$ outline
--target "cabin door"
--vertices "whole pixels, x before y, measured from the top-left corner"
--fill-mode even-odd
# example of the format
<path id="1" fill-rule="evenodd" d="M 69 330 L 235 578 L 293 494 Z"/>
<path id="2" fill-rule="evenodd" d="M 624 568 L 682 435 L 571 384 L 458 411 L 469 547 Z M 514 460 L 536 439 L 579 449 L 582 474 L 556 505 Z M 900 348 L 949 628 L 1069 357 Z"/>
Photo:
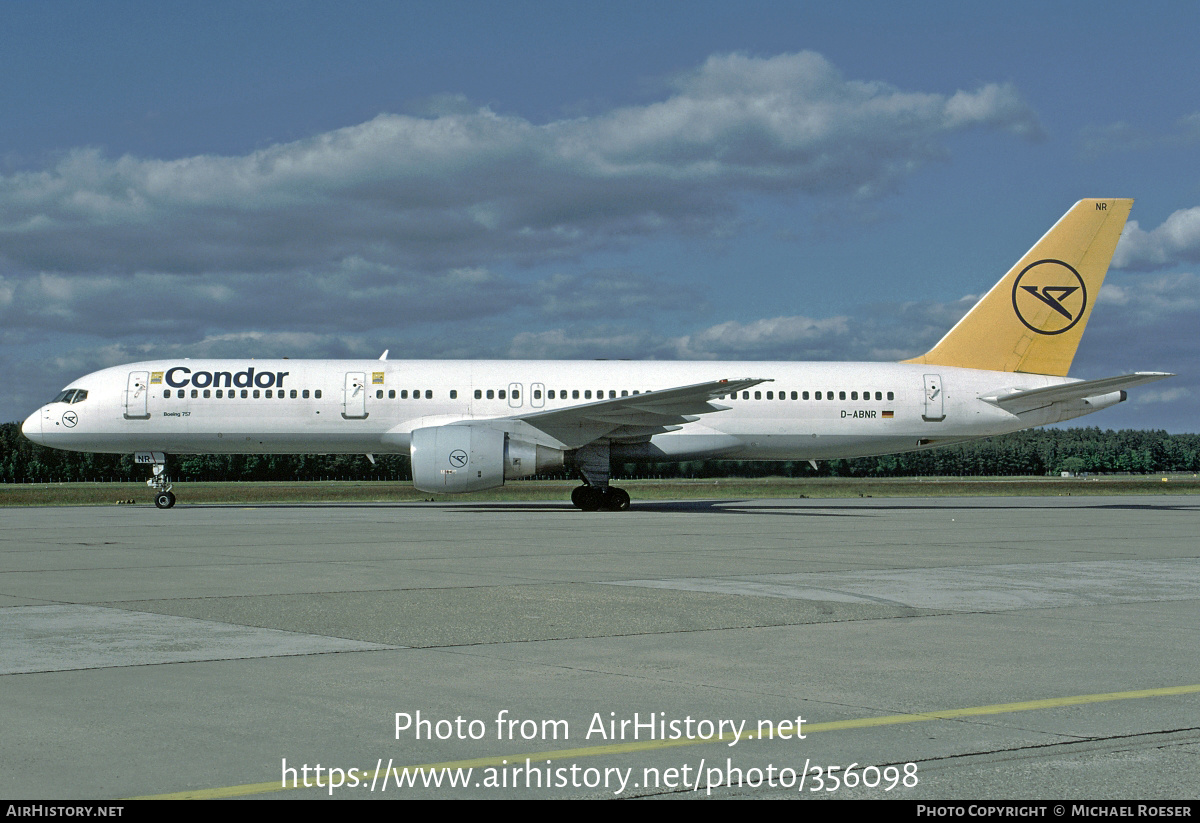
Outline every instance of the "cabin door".
<path id="1" fill-rule="evenodd" d="M 365 376 L 365 372 L 353 372 L 345 374 L 343 397 L 343 411 L 342 416 L 347 419 L 365 419 L 368 415 L 366 408 L 366 396 L 367 392 Z"/>
<path id="2" fill-rule="evenodd" d="M 945 410 L 943 384 L 940 375 L 934 374 L 925 374 L 924 379 L 925 394 L 923 419 L 927 421 L 940 421 L 945 419 Z"/>
<path id="3" fill-rule="evenodd" d="M 130 372 L 127 379 L 127 388 L 125 392 L 125 405 L 124 418 L 129 419 L 149 419 L 150 415 L 148 411 L 149 373 L 144 371 Z"/>

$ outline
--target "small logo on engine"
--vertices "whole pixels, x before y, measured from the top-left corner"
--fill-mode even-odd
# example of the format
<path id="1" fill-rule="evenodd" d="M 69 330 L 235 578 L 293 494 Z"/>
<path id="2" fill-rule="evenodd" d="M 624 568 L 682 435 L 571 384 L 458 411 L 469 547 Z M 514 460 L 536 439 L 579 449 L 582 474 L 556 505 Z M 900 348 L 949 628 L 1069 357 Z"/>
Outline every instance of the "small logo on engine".
<path id="1" fill-rule="evenodd" d="M 465 467 L 468 461 L 468 456 L 466 452 L 460 449 L 456 449 L 449 454 L 449 461 L 452 466 L 459 468 Z"/>

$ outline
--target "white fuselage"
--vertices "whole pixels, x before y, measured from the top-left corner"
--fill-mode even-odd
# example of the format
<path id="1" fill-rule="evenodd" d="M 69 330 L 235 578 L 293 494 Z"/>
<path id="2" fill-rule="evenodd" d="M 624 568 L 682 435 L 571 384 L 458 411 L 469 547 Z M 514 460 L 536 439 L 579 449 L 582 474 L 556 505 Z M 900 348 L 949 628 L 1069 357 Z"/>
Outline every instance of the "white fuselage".
<path id="1" fill-rule="evenodd" d="M 675 460 L 702 458 L 776 460 L 843 458 L 893 453 L 999 434 L 1076 417 L 1120 401 L 1120 392 L 1084 401 L 1060 402 L 1015 414 L 981 399 L 1004 391 L 1032 389 L 1075 382 L 1068 378 L 910 364 L 773 362 L 282 360 L 173 360 L 136 363 L 98 371 L 71 383 L 68 388 L 86 391 L 86 399 L 46 404 L 25 421 L 22 431 L 34 441 L 57 448 L 90 452 L 243 453 L 408 453 L 412 430 L 460 421 L 505 418 L 719 379 L 756 378 L 768 381 L 716 403 L 729 407 L 638 442 L 613 442 L 613 458 Z"/>

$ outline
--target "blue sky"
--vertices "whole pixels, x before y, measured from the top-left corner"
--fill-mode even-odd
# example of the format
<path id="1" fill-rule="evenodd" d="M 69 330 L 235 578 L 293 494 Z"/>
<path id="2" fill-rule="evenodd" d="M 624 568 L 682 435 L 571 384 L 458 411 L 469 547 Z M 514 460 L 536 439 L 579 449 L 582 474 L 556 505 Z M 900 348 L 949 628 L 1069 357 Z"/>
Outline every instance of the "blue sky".
<path id="1" fill-rule="evenodd" d="M 1159 369 L 1181 376 L 1137 391 L 1131 401 L 1080 423 L 1198 432 L 1200 324 L 1200 111 L 1194 42 L 1200 7 L 1184 3 L 812 4 L 764 2 L 0 3 L 0 420 L 21 419 L 70 380 L 96 368 L 143 359 L 186 356 L 303 357 L 486 357 L 891 360 L 923 353 L 1076 199 L 1132 196 L 1138 201 L 1071 373 L 1082 378 Z"/>

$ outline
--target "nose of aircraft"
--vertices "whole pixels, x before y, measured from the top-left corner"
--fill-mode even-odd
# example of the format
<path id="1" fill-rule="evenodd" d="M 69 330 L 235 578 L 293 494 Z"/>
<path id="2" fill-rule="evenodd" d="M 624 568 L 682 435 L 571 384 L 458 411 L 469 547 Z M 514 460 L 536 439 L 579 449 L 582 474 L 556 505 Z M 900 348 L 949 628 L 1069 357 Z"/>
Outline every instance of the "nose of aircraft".
<path id="1" fill-rule="evenodd" d="M 21 427 L 22 434 L 28 439 L 36 443 L 42 443 L 42 410 L 39 409 L 28 417 L 23 423 Z"/>

